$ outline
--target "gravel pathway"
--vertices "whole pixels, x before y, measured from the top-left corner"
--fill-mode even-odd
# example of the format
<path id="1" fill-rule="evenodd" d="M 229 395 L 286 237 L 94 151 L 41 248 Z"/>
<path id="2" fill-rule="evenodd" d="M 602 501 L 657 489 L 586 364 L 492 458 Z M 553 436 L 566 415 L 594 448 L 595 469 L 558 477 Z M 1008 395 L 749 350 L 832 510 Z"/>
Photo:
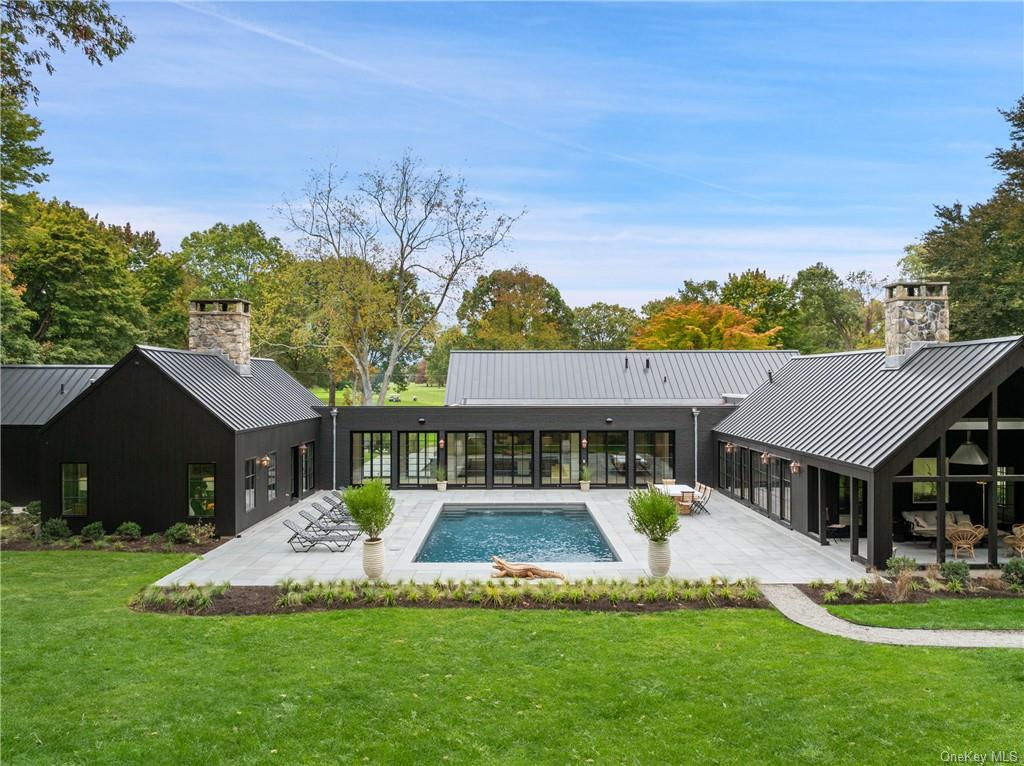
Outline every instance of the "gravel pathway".
<path id="1" fill-rule="evenodd" d="M 838 618 L 813 601 L 794 585 L 765 584 L 760 587 L 767 599 L 785 616 L 796 623 L 823 633 L 869 643 L 916 646 L 968 648 L 1009 648 L 1024 649 L 1024 631 L 990 630 L 902 629 L 858 625 Z"/>

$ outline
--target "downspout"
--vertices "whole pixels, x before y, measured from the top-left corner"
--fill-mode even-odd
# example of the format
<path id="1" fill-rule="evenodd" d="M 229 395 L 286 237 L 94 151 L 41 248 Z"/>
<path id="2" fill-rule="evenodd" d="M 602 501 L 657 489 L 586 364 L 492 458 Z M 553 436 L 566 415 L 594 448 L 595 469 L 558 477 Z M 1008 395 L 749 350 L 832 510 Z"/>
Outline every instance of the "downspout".
<path id="1" fill-rule="evenodd" d="M 695 486 L 699 482 L 698 473 L 698 419 L 700 414 L 700 410 L 696 408 L 692 408 L 693 420 L 693 455 L 694 477 L 694 482 Z"/>
<path id="2" fill-rule="evenodd" d="M 332 417 L 332 489 L 337 489 L 336 473 L 337 467 L 337 446 L 336 437 L 337 415 L 338 411 L 336 407 L 331 409 L 330 413 Z"/>

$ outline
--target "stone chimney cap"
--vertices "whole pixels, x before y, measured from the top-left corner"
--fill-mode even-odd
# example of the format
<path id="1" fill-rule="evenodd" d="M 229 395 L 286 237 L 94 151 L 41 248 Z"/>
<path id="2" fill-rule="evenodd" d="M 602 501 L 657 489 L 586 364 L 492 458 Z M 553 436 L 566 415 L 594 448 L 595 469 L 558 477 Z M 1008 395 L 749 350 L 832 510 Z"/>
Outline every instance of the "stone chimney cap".
<path id="1" fill-rule="evenodd" d="M 236 310 L 230 307 L 241 305 L 242 313 L 250 313 L 250 301 L 239 298 L 209 298 L 207 299 L 196 299 L 190 300 L 190 310 L 201 311 L 215 311 L 219 309 L 210 307 L 221 303 L 223 307 L 218 310 L 224 311 Z"/>

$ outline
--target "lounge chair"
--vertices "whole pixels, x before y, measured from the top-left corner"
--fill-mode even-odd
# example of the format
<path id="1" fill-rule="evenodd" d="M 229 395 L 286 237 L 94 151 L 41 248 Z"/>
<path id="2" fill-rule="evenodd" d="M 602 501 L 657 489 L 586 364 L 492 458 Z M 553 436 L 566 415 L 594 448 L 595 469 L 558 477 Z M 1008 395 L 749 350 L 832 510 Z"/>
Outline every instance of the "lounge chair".
<path id="1" fill-rule="evenodd" d="M 339 509 L 326 506 L 315 501 L 310 504 L 317 512 L 335 524 L 354 523 L 352 516 L 346 509 Z"/>
<path id="2" fill-rule="evenodd" d="M 331 493 L 326 493 L 322 498 L 328 505 L 336 509 L 345 510 L 346 508 L 344 501 Z"/>
<path id="3" fill-rule="evenodd" d="M 1012 534 L 1005 535 L 1004 540 L 1008 547 L 1015 551 L 1018 556 L 1024 557 L 1024 524 L 1017 524 L 1012 527 Z"/>
<path id="4" fill-rule="evenodd" d="M 340 532 L 344 532 L 348 533 L 355 539 L 359 534 L 359 530 L 357 526 L 351 523 L 336 523 L 324 516 L 318 517 L 309 511 L 304 509 L 299 511 L 299 515 L 307 522 L 306 530 L 312 530 L 319 533 Z"/>
<path id="5" fill-rule="evenodd" d="M 344 552 L 352 543 L 354 538 L 344 532 L 335 532 L 323 533 L 303 529 L 292 520 L 286 520 L 282 523 L 293 533 L 287 542 L 295 552 L 308 552 L 318 545 L 323 545 L 333 552 Z"/>

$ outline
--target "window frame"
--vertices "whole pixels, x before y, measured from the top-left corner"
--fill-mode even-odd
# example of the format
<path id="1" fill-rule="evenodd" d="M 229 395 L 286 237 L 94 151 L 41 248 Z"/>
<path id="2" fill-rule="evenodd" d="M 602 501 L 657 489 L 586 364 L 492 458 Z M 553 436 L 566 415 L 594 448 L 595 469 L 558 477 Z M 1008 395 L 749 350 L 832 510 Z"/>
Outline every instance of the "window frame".
<path id="1" fill-rule="evenodd" d="M 399 449 L 399 464 L 398 483 L 399 487 L 419 488 L 436 486 L 436 473 L 440 452 L 439 444 L 440 436 L 438 431 L 399 431 L 398 435 Z M 409 459 L 414 453 L 416 457 L 417 477 L 411 476 L 409 470 Z M 415 437 L 416 453 L 410 452 L 410 437 Z M 429 456 L 430 445 L 428 439 L 433 436 L 433 458 Z M 428 455 L 425 461 L 419 456 Z"/>
<path id="2" fill-rule="evenodd" d="M 61 485 L 61 516 L 69 518 L 79 518 L 88 516 L 88 496 L 89 492 L 88 481 L 88 462 L 70 462 L 60 464 L 61 473 L 60 477 Z M 72 499 L 66 492 L 66 487 L 69 482 L 76 484 L 76 490 Z M 75 477 L 70 479 L 66 478 L 65 471 L 69 467 L 74 467 L 76 471 Z M 72 507 L 80 505 L 84 508 L 81 512 L 68 512 L 70 498 Z M 85 486 L 84 493 L 82 492 L 83 470 Z"/>
<path id="3" fill-rule="evenodd" d="M 205 519 L 215 517 L 216 513 L 216 462 L 188 462 L 186 466 L 187 500 L 187 514 L 189 518 Z M 192 470 L 193 466 L 208 466 L 212 469 L 209 473 L 213 481 L 213 485 L 208 501 L 198 496 L 193 496 L 193 481 Z M 196 500 L 209 503 L 212 507 L 209 513 L 197 514 L 193 512 L 192 502 Z M 204 471 L 204 483 L 207 472 Z"/>
<path id="4" fill-rule="evenodd" d="M 445 460 L 447 481 L 450 486 L 464 487 L 469 488 L 486 487 L 487 481 L 487 431 L 446 431 L 445 436 Z M 482 446 L 482 460 L 478 475 L 475 468 L 472 474 L 474 480 L 470 482 L 470 457 L 475 458 L 478 453 L 469 451 L 470 437 L 476 437 L 473 442 L 479 441 L 479 446 Z M 463 476 L 459 476 L 459 468 L 463 469 Z"/>
<path id="5" fill-rule="evenodd" d="M 244 508 L 246 512 L 250 512 L 256 509 L 256 478 L 257 472 L 256 465 L 257 461 L 256 457 L 244 459 L 243 470 L 243 480 Z M 252 472 L 250 474 L 250 463 Z"/>
<path id="6" fill-rule="evenodd" d="M 587 432 L 587 464 L 590 469 L 592 486 L 609 487 L 628 487 L 629 445 L 629 435 L 627 430 L 596 430 Z M 621 472 L 617 469 L 611 470 L 613 463 L 609 458 L 613 453 L 609 445 L 608 437 L 613 434 L 622 434 L 621 453 L 623 461 Z M 594 441 L 599 442 L 603 450 L 596 453 L 598 465 L 603 466 L 604 481 L 596 480 L 600 474 L 595 463 Z M 611 482 L 607 480 L 608 476 L 613 474 L 621 478 L 621 481 Z M 612 446 L 618 448 L 617 444 Z"/>
<path id="7" fill-rule="evenodd" d="M 651 439 L 649 443 L 651 456 L 653 464 L 649 473 L 651 483 L 658 484 L 663 483 L 664 478 L 675 479 L 675 430 L 645 430 L 643 431 L 634 431 L 633 443 L 634 483 L 638 485 L 646 483 L 648 479 L 641 479 L 638 463 L 641 434 L 651 434 Z M 657 437 L 660 433 L 668 436 L 667 443 L 668 455 L 664 457 L 658 456 L 657 452 L 659 447 Z M 667 465 L 668 471 L 664 470 Z"/>
<path id="8" fill-rule="evenodd" d="M 278 454 L 277 451 L 267 452 L 267 456 L 269 460 L 267 468 L 267 499 L 268 503 L 275 501 L 277 497 L 277 458 Z"/>
<path id="9" fill-rule="evenodd" d="M 391 481 L 394 444 L 391 431 L 351 431 L 350 436 L 350 479 L 352 485 L 360 485 L 369 480 L 379 479 L 390 485 Z M 366 469 L 367 464 L 365 460 L 360 463 L 359 480 L 356 479 L 356 458 L 357 452 L 356 443 L 358 437 L 359 445 L 358 453 L 361 457 L 367 455 L 366 437 L 369 436 L 369 462 L 370 470 L 368 475 Z M 380 459 L 375 459 L 375 453 L 379 449 Z M 379 466 L 380 471 L 375 470 L 375 466 Z"/>
<path id="10" fill-rule="evenodd" d="M 492 431 L 491 440 L 492 449 L 491 456 L 492 485 L 502 487 L 513 486 L 533 486 L 535 472 L 534 431 L 503 431 Z M 511 472 L 508 477 L 509 481 L 499 480 L 499 474 L 496 468 L 496 460 L 499 454 L 498 449 L 498 436 L 510 436 L 509 444 L 511 463 Z M 529 473 L 525 475 L 518 473 L 519 464 L 529 465 Z"/>

